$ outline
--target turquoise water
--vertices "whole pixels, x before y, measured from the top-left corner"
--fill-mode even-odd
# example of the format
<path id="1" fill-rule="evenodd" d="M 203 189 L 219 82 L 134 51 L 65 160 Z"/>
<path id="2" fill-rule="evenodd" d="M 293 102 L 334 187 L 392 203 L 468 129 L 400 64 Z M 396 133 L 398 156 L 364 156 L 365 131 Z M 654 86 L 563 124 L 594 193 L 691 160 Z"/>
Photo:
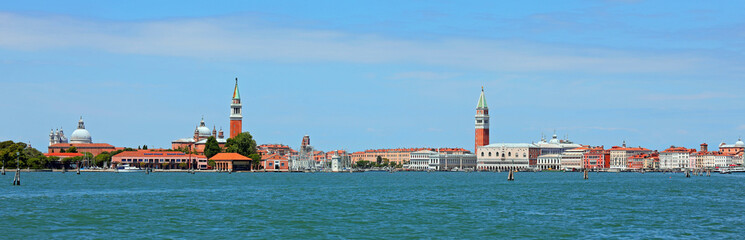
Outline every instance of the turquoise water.
<path id="1" fill-rule="evenodd" d="M 5 239 L 73 238 L 393 238 L 739 238 L 745 235 L 745 174 L 738 174 L 685 178 L 682 174 L 640 173 L 590 173 L 590 180 L 582 180 L 582 173 L 516 173 L 514 182 L 506 182 L 506 173 L 265 173 L 200 173 L 193 175 L 182 173 L 82 173 L 22 173 L 22 187 L 12 186 L 13 173 L 0 177 L 0 224 L 3 228 L 2 235 Z"/>

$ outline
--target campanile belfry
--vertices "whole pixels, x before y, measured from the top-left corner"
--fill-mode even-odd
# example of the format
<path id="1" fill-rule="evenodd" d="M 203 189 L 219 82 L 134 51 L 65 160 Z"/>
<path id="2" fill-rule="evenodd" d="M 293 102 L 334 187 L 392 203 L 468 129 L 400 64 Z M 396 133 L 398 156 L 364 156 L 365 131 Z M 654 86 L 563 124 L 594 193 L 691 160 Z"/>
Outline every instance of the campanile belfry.
<path id="1" fill-rule="evenodd" d="M 231 107 L 230 122 L 230 139 L 235 137 L 242 132 L 242 108 L 239 91 L 238 86 L 238 80 L 236 77 L 235 81 L 236 81 L 232 99 Z"/>
<path id="2" fill-rule="evenodd" d="M 489 118 L 488 107 L 485 99 L 483 86 L 480 95 L 477 105 L 475 119 L 475 149 L 474 153 L 477 153 L 478 147 L 488 145 L 489 143 Z"/>

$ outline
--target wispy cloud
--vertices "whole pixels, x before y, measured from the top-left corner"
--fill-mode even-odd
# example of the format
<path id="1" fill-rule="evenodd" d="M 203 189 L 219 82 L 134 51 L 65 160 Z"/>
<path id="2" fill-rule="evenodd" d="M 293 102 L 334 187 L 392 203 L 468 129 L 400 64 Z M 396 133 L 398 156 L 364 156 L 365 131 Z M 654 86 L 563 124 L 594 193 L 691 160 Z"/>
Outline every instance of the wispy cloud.
<path id="1" fill-rule="evenodd" d="M 738 96 L 729 93 L 723 92 L 701 92 L 703 93 L 685 94 L 655 94 L 642 96 L 642 100 L 663 101 L 680 101 L 703 100 L 714 99 L 733 98 L 737 98 Z"/>
<path id="2" fill-rule="evenodd" d="M 325 62 L 330 61 L 360 63 L 410 63 L 436 66 L 457 67 L 491 71 L 533 72 L 538 71 L 579 71 L 589 73 L 643 73 L 647 72 L 677 74 L 698 70 L 707 66 L 719 64 L 717 60 L 684 53 L 653 53 L 572 46 L 560 46 L 522 41 L 508 41 L 488 39 L 446 38 L 430 40 L 411 40 L 371 34 L 358 34 L 326 30 L 268 27 L 241 16 L 206 18 L 195 18 L 129 22 L 81 19 L 64 16 L 37 15 L 31 16 L 0 12 L 0 48 L 20 50 L 75 49 L 93 49 L 119 54 L 126 54 L 255 60 L 285 62 Z"/>

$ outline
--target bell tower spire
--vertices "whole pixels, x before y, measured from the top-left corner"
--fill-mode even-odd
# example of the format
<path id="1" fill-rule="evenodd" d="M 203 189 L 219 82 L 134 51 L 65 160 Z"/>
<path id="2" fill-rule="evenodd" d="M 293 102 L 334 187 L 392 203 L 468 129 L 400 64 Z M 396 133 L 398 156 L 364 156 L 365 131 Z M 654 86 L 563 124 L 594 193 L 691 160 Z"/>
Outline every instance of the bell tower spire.
<path id="1" fill-rule="evenodd" d="M 478 147 L 488 145 L 489 143 L 489 117 L 488 108 L 484 94 L 484 89 L 482 85 L 481 93 L 477 105 L 475 119 L 475 149 L 474 153 L 477 153 Z"/>
<path id="2" fill-rule="evenodd" d="M 238 84 L 238 80 L 239 79 L 235 78 L 235 85 L 233 94 L 232 98 L 230 120 L 230 139 L 235 137 L 242 132 L 242 106 L 239 91 Z"/>

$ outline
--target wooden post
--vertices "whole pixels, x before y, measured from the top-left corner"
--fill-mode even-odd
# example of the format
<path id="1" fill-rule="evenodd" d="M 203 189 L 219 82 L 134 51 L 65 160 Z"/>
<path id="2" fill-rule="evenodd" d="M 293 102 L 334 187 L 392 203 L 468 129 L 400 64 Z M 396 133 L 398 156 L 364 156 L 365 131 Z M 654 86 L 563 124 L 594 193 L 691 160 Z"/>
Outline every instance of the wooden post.
<path id="1" fill-rule="evenodd" d="M 588 174 L 588 170 L 586 169 L 585 168 L 584 175 L 584 180 L 588 180 L 589 178 Z"/>
<path id="2" fill-rule="evenodd" d="M 508 175 L 508 179 L 506 180 L 510 181 L 514 181 L 514 174 L 512 169 L 510 169 Z"/>
<path id="3" fill-rule="evenodd" d="M 20 169 L 17 169 L 17 170 L 14 177 L 13 185 L 15 186 L 19 186 L 21 185 L 20 180 Z"/>
<path id="4" fill-rule="evenodd" d="M 690 178 L 690 174 L 688 169 L 686 169 L 685 172 L 685 176 L 686 178 Z"/>

